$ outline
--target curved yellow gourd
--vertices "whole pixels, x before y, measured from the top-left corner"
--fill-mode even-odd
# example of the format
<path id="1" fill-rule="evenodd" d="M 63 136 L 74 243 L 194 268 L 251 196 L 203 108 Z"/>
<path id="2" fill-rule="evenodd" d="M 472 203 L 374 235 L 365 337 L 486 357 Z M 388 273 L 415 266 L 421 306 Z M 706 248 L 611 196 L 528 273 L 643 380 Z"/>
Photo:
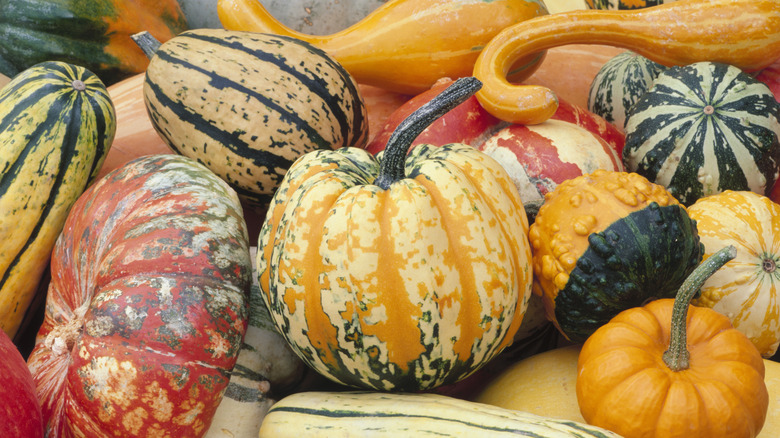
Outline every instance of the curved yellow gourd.
<path id="1" fill-rule="evenodd" d="M 301 39 L 325 51 L 339 62 L 358 82 L 406 94 L 418 94 L 428 89 L 441 77 L 456 78 L 470 76 L 479 52 L 494 36 L 507 27 L 529 19 L 548 14 L 542 0 L 390 0 L 357 23 L 342 31 L 326 36 L 313 36 L 290 29 L 274 17 L 256 0 L 219 0 L 217 7 L 220 20 L 225 29 L 278 34 Z M 543 53 L 534 53 L 530 57 L 520 59 L 512 68 L 511 77 L 515 74 L 531 75 L 543 58 Z"/>
<path id="2" fill-rule="evenodd" d="M 723 62 L 750 71 L 756 71 L 768 66 L 780 57 L 780 3 L 776 0 L 685 0 L 637 10 L 577 10 L 533 18 L 506 28 L 487 44 L 477 59 L 473 73 L 484 85 L 477 95 L 481 104 L 494 116 L 513 123 L 534 124 L 547 120 L 557 109 L 557 99 L 550 89 L 541 86 L 519 85 L 515 83 L 525 77 L 507 78 L 507 74 L 517 59 L 526 59 L 535 53 L 567 44 L 601 44 L 626 48 L 666 66 L 690 64 L 701 61 Z"/>

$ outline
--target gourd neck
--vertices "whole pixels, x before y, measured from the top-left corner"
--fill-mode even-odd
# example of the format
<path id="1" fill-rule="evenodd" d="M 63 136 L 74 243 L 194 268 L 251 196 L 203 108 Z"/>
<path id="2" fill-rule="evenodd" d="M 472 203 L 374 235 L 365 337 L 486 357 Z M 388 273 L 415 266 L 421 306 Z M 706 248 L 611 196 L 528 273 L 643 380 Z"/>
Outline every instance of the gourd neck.
<path id="1" fill-rule="evenodd" d="M 678 291 L 673 306 L 671 321 L 670 343 L 669 348 L 663 353 L 663 361 L 672 371 L 680 371 L 690 368 L 690 356 L 687 347 L 687 314 L 690 302 L 707 279 L 725 264 L 736 256 L 736 248 L 731 244 L 713 254 L 698 266 L 686 279 Z"/>
<path id="2" fill-rule="evenodd" d="M 161 42 L 158 40 L 147 31 L 144 31 L 137 33 L 130 36 L 133 41 L 137 44 L 148 58 L 151 59 L 157 51 L 161 45 Z"/>
<path id="3" fill-rule="evenodd" d="M 379 172 L 374 184 L 386 191 L 395 182 L 405 178 L 405 159 L 413 141 L 429 126 L 436 120 L 457 106 L 464 102 L 481 88 L 482 83 L 474 77 L 465 77 L 457 80 L 439 94 L 419 108 L 401 122 L 391 135 L 386 145 Z"/>

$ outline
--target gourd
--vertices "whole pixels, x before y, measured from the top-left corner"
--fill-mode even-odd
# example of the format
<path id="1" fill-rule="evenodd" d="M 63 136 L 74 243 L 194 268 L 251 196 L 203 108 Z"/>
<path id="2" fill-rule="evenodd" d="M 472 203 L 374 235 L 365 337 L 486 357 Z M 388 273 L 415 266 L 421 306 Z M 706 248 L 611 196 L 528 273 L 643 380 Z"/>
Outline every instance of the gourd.
<path id="1" fill-rule="evenodd" d="M 565 181 L 557 186 L 546 198 L 530 228 L 529 237 L 533 251 L 534 291 L 543 297 L 547 316 L 569 340 L 580 343 L 622 310 L 641 305 L 648 300 L 674 296 L 681 283 L 700 261 L 703 251 L 694 222 L 683 207 L 667 190 L 635 173 L 598 170 L 593 173 Z"/>
<path id="2" fill-rule="evenodd" d="M 251 266 L 246 228 L 237 195 L 226 183 L 194 160 L 176 155 L 154 155 L 133 160 L 89 187 L 73 206 L 52 254 L 51 275 L 43 321 L 28 361 L 46 424 L 46 436 L 198 437 L 206 432 L 234 367 L 247 326 Z"/>
<path id="3" fill-rule="evenodd" d="M 589 8 L 594 9 L 616 10 L 631 9 L 636 9 L 656 6 L 665 3 L 670 3 L 677 0 L 585 0 Z"/>
<path id="4" fill-rule="evenodd" d="M 260 429 L 260 438 L 290 438 L 303 436 L 336 438 L 356 436 L 365 437 L 393 437 L 404 436 L 427 437 L 488 437 L 531 436 L 543 438 L 619 438 L 615 433 L 582 423 L 554 419 L 435 394 L 417 394 L 358 392 L 302 392 L 285 397 L 273 406 Z"/>
<path id="5" fill-rule="evenodd" d="M 584 344 L 579 356 L 576 389 L 578 402 L 583 417 L 588 423 L 609 429 L 627 438 L 653 437 L 666 438 L 727 436 L 736 438 L 756 436 L 764 424 L 769 401 L 763 360 L 752 342 L 741 332 L 733 328 L 727 317 L 711 309 L 689 306 L 689 302 L 709 275 L 735 256 L 737 250 L 732 246 L 719 250 L 703 262 L 682 285 L 675 299 L 654 300 L 644 306 L 625 310 L 595 332 Z"/>
<path id="6" fill-rule="evenodd" d="M 668 69 L 657 77 L 652 87 L 635 104 L 626 122 L 626 145 L 623 151 L 623 159 L 627 170 L 641 174 L 651 181 L 664 186 L 683 204 L 690 205 L 701 197 L 727 190 L 751 190 L 763 195 L 769 193 L 780 172 L 780 105 L 765 85 L 735 67 L 718 63 L 703 62 Z"/>
<path id="7" fill-rule="evenodd" d="M 756 75 L 756 79 L 766 84 L 775 96 L 776 100 L 780 101 L 780 58 L 778 58 L 776 62 L 761 71 Z"/>
<path id="8" fill-rule="evenodd" d="M 289 37 L 216 29 L 196 29 L 179 34 L 155 50 L 140 40 L 153 56 L 146 71 L 143 94 L 152 124 L 173 151 L 199 161 L 228 182 L 245 202 L 255 206 L 266 206 L 292 162 L 304 153 L 317 149 L 334 149 L 342 147 L 363 147 L 367 139 L 366 109 L 356 83 L 342 67 L 327 54 L 307 43 Z"/>
<path id="9" fill-rule="evenodd" d="M 31 374 L 20 352 L 5 332 L 0 331 L 0 436 L 10 437 L 43 438 L 44 433 L 42 416 Z"/>
<path id="10" fill-rule="evenodd" d="M 643 94 L 651 87 L 652 83 L 659 74 L 667 68 L 631 51 L 626 51 L 617 55 L 604 64 L 594 78 L 589 90 L 587 108 L 592 112 L 599 115 L 622 130 L 624 129 L 626 117 L 630 109 Z"/>
<path id="11" fill-rule="evenodd" d="M 0 4 L 0 73 L 12 76 L 40 62 L 58 60 L 82 66 L 97 74 L 106 84 L 110 85 L 133 74 L 144 72 L 149 60 L 131 39 L 130 35 L 145 30 L 164 42 L 189 27 L 177 0 L 2 0 Z"/>
<path id="12" fill-rule="evenodd" d="M 764 357 L 771 357 L 777 350 L 780 339 L 780 322 L 777 317 L 780 312 L 777 296 L 780 292 L 780 206 L 765 197 L 749 191 L 728 191 L 704 197 L 688 208 L 691 218 L 696 220 L 700 237 L 705 249 L 705 258 L 710 257 L 717 248 L 733 244 L 737 249 L 737 256 L 705 281 L 701 289 L 701 295 L 693 301 L 694 305 L 711 308 L 727 316 L 734 327 L 745 334 Z"/>
<path id="13" fill-rule="evenodd" d="M 470 76 L 479 51 L 500 31 L 506 27 L 530 18 L 548 14 L 543 2 L 534 0 L 505 0 L 483 1 L 459 0 L 391 0 L 380 6 L 354 25 L 330 35 L 320 36 L 308 35 L 289 28 L 270 15 L 260 2 L 255 0 L 219 0 L 217 6 L 220 20 L 225 29 L 285 35 L 304 41 L 325 51 L 344 67 L 358 82 L 405 94 L 416 95 L 428 89 L 439 79 L 445 77 L 456 78 Z M 534 54 L 513 64 L 516 73 L 531 74 L 541 62 L 544 54 Z"/>
<path id="14" fill-rule="evenodd" d="M 29 68 L 0 90 L 0 210 L 0 328 L 14 338 L 36 294 L 37 287 L 49 263 L 51 252 L 71 207 L 97 173 L 112 142 L 116 127 L 114 107 L 104 85 L 97 76 L 82 67 L 60 62 L 45 62 Z"/>
<path id="15" fill-rule="evenodd" d="M 466 378 L 510 344 L 522 321 L 531 289 L 530 250 L 527 239 L 528 222 L 515 186 L 497 162 L 464 143 L 441 146 L 419 145 L 406 154 L 412 139 L 434 119 L 469 97 L 480 84 L 471 77 L 456 82 L 399 126 L 385 151 L 376 158 L 361 148 L 308 152 L 293 165 L 275 194 L 259 236 L 257 267 L 260 286 L 277 327 L 301 358 L 315 370 L 337 383 L 362 388 L 408 391 L 434 388 Z"/>
<path id="16" fill-rule="evenodd" d="M 528 124 L 539 123 L 549 118 L 556 111 L 556 95 L 546 86 L 516 84 L 524 79 L 523 75 L 513 77 L 511 84 L 506 75 L 516 61 L 551 48 L 568 44 L 605 44 L 631 50 L 664 66 L 683 65 L 704 61 L 727 63 L 750 72 L 761 70 L 780 57 L 780 3 L 774 0 L 688 0 L 633 10 L 578 10 L 532 18 L 504 29 L 485 45 L 474 65 L 474 75 L 485 84 L 476 97 L 491 114 L 505 121 Z M 664 29 L 663 35 L 659 35 L 658 29 Z"/>

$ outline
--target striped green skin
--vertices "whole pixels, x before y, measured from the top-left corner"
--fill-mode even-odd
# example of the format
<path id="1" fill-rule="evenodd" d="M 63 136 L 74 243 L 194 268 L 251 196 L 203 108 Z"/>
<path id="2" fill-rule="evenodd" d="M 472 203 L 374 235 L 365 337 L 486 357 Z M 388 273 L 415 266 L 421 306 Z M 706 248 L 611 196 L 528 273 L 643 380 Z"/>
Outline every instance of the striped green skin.
<path id="1" fill-rule="evenodd" d="M 589 91 L 587 104 L 590 111 L 598 115 L 623 130 L 628 112 L 633 105 L 651 86 L 655 78 L 667 68 L 631 51 L 626 51 L 617 55 L 604 64 L 593 79 Z"/>
<path id="2" fill-rule="evenodd" d="M 61 62 L 45 62 L 25 70 L 0 91 L 0 327 L 12 337 L 16 333 L 48 263 L 53 246 L 61 230 L 70 208 L 99 170 L 114 137 L 116 126 L 114 106 L 104 85 L 94 74 L 84 68 Z"/>
<path id="3" fill-rule="evenodd" d="M 780 172 L 780 106 L 767 86 L 735 67 L 718 63 L 702 62 L 686 66 L 670 68 L 658 76 L 653 85 L 634 106 L 626 122 L 626 143 L 622 154 L 626 170 L 641 174 L 651 181 L 664 186 L 684 205 L 690 205 L 701 197 L 727 190 L 749 190 L 764 195 L 770 191 Z"/>
<path id="4" fill-rule="evenodd" d="M 146 73 L 143 96 L 154 127 L 175 152 L 198 160 L 228 182 L 244 201 L 254 205 L 265 206 L 293 161 L 305 153 L 317 149 L 335 149 L 348 146 L 364 147 L 367 140 L 366 109 L 356 83 L 344 69 L 324 52 L 304 42 L 289 37 L 214 29 L 200 29 L 185 32 L 163 44 L 152 59 Z"/>
<path id="5" fill-rule="evenodd" d="M 273 406 L 264 420 L 259 433 L 259 438 L 298 438 L 304 436 L 313 438 L 370 437 L 459 437 L 490 438 L 522 436 L 544 438 L 618 438 L 618 435 L 602 428 L 572 421 L 544 417 L 522 412 L 435 394 L 418 394 L 358 392 L 302 392 L 285 397 Z"/>

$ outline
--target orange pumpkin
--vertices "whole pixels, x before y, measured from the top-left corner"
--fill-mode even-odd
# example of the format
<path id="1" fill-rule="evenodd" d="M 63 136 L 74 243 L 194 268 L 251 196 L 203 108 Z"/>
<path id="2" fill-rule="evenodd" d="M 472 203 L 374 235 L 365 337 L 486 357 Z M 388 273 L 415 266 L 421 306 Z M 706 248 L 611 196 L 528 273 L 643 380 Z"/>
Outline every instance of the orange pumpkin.
<path id="1" fill-rule="evenodd" d="M 627 438 L 689 438 L 706 437 L 753 438 L 762 430 L 769 403 L 769 395 L 764 381 L 765 367 L 760 354 L 751 341 L 741 332 L 733 328 L 727 317 L 711 309 L 689 306 L 689 301 L 709 275 L 735 256 L 737 250 L 731 246 L 722 249 L 703 262 L 686 280 L 675 299 L 660 299 L 622 312 L 595 332 L 584 344 L 578 360 L 576 390 L 580 411 L 587 422 L 613 431 Z"/>

